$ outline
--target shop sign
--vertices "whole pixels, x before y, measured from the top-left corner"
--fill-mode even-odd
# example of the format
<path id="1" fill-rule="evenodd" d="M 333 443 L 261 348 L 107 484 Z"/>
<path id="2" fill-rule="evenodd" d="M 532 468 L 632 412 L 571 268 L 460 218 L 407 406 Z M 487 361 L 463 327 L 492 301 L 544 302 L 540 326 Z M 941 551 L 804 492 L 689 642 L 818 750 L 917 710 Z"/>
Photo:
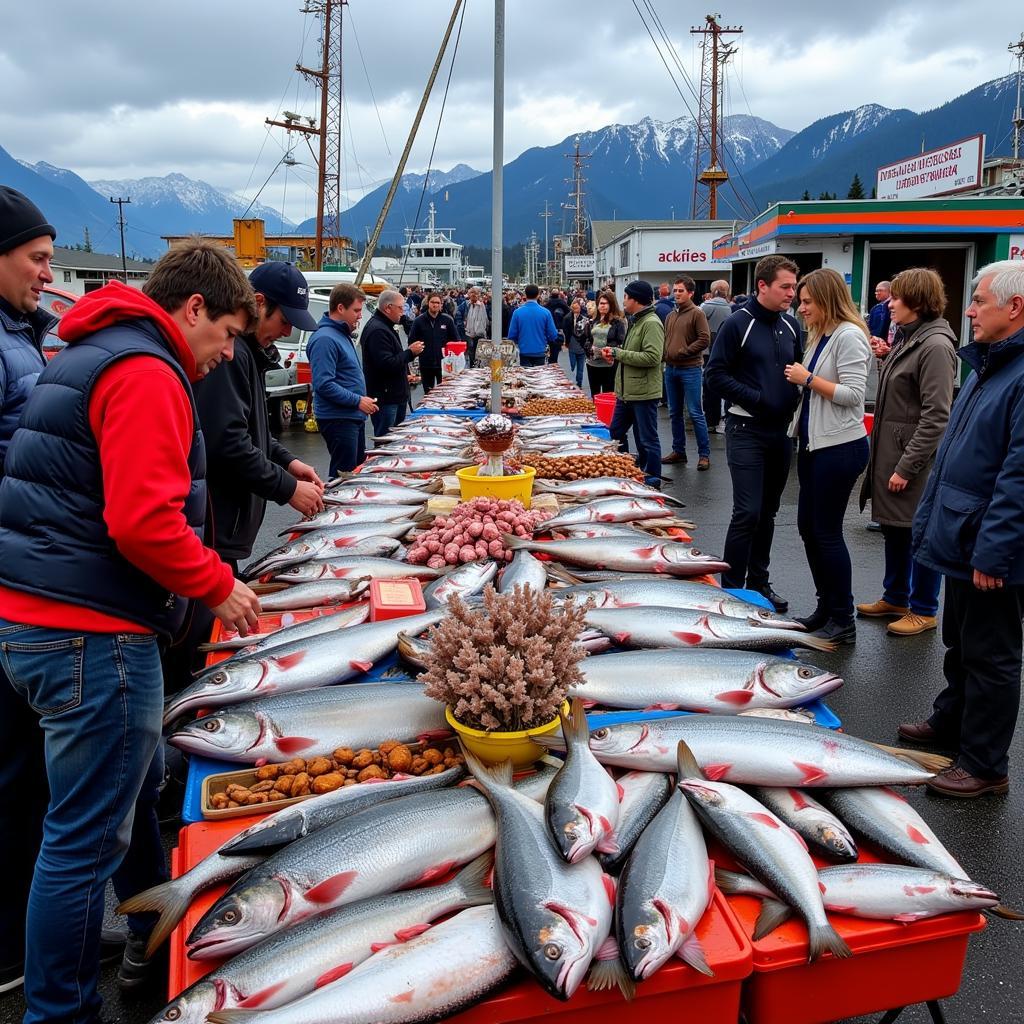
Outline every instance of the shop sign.
<path id="1" fill-rule="evenodd" d="M 565 255 L 565 273 L 567 277 L 584 276 L 591 276 L 595 273 L 596 265 L 596 258 L 594 254 L 588 254 L 584 255 Z"/>
<path id="2" fill-rule="evenodd" d="M 777 242 L 774 240 L 752 245 L 744 246 L 741 241 L 737 258 L 743 259 L 758 258 L 767 255 L 771 255 L 777 253 Z"/>
<path id="3" fill-rule="evenodd" d="M 1009 245 L 1008 258 L 1011 260 L 1024 260 L 1024 234 L 1009 235 Z"/>
<path id="4" fill-rule="evenodd" d="M 984 146 L 984 135 L 977 135 L 879 168 L 876 177 L 876 193 L 879 200 L 903 200 L 943 195 L 977 188 L 981 181 Z"/>
<path id="5" fill-rule="evenodd" d="M 716 232 L 689 229 L 666 232 L 649 231 L 644 233 L 641 257 L 641 271 L 666 272 L 687 270 L 698 274 L 707 270 L 728 269 L 728 261 L 716 260 L 713 254 L 713 246 L 716 236 Z"/>

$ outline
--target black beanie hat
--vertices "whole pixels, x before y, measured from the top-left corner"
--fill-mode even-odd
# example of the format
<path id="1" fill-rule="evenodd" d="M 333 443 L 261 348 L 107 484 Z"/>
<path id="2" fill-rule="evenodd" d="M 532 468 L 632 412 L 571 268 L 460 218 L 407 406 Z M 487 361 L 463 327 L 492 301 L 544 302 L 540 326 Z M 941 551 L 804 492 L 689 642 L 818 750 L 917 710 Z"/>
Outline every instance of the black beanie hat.
<path id="1" fill-rule="evenodd" d="M 5 253 L 25 243 L 45 235 L 56 238 L 56 229 L 47 222 L 39 208 L 23 194 L 8 186 L 0 186 L 0 254 Z"/>
<path id="2" fill-rule="evenodd" d="M 636 280 L 628 284 L 625 289 L 624 294 L 645 306 L 651 305 L 654 300 L 654 291 L 652 285 L 644 280 Z"/>

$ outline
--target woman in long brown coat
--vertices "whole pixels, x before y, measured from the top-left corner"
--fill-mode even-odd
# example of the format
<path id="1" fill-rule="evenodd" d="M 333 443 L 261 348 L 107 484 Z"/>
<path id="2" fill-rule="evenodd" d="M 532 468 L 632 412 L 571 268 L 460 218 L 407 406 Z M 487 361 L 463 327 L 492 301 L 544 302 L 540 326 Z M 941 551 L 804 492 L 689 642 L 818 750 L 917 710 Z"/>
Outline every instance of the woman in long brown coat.
<path id="1" fill-rule="evenodd" d="M 860 494 L 860 509 L 871 499 L 872 518 L 881 525 L 885 541 L 885 572 L 882 599 L 857 606 L 858 614 L 869 617 L 898 617 L 888 625 L 888 633 L 899 636 L 915 635 L 935 628 L 941 576 L 913 561 L 911 553 L 911 525 L 937 450 L 948 421 L 956 371 L 957 336 L 942 315 L 947 301 L 940 276 L 930 269 L 914 268 L 903 271 L 893 279 L 890 303 L 892 322 L 898 326 L 891 346 L 872 343 L 877 355 L 884 358 L 880 371 L 871 442 L 870 460 Z"/>

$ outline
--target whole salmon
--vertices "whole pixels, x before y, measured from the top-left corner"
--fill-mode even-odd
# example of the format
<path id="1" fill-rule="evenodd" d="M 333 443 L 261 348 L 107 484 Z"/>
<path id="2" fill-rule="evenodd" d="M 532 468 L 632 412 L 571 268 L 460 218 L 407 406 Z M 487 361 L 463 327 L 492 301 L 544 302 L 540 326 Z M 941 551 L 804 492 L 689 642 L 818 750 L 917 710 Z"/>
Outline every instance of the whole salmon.
<path id="1" fill-rule="evenodd" d="M 661 772 L 630 771 L 622 775 L 616 780 L 620 791 L 619 819 L 616 834 L 619 851 L 613 854 L 600 854 L 598 859 L 607 872 L 614 874 L 618 873 L 639 838 L 675 790 L 674 777 Z"/>
<path id="2" fill-rule="evenodd" d="M 418 512 L 418 506 L 406 504 L 360 504 L 344 507 L 330 508 L 307 519 L 300 520 L 279 531 L 279 535 L 288 535 L 292 533 L 305 533 L 357 524 L 372 523 L 382 523 L 410 518 Z"/>
<path id="3" fill-rule="evenodd" d="M 842 821 L 813 797 L 801 790 L 789 787 L 751 787 L 751 794 L 800 835 L 818 854 L 833 860 L 855 861 L 858 855 L 857 844 Z"/>
<path id="4" fill-rule="evenodd" d="M 340 557 L 327 560 L 312 560 L 280 570 L 271 575 L 274 581 L 292 584 L 328 579 L 359 579 L 414 578 L 424 580 L 436 580 L 445 575 L 448 569 L 439 570 L 394 559 L 359 557 Z"/>
<path id="5" fill-rule="evenodd" d="M 669 514 L 661 500 L 646 498 L 616 496 L 594 500 L 587 503 L 569 507 L 544 521 L 543 526 L 544 530 L 551 530 L 566 526 L 593 523 L 622 523 L 641 520 L 665 518 Z"/>
<path id="6" fill-rule="evenodd" d="M 726 563 L 676 542 L 665 542 L 640 535 L 635 541 L 628 537 L 590 538 L 544 541 L 533 541 L 505 534 L 503 539 L 507 548 L 547 554 L 553 559 L 575 565 L 629 572 L 665 573 L 676 576 L 696 576 L 723 571 L 728 568 Z M 550 523 L 542 525 L 545 530 Z"/>

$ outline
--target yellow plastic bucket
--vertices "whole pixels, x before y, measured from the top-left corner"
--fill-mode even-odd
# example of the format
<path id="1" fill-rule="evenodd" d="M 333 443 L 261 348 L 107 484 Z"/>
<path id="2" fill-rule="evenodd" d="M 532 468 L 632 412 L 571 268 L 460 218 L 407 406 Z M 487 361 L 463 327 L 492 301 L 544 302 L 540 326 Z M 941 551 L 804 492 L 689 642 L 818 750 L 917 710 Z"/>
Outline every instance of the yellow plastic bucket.
<path id="1" fill-rule="evenodd" d="M 509 500 L 514 499 L 520 501 L 528 510 L 531 506 L 531 500 L 535 471 L 533 467 L 525 466 L 520 474 L 497 476 L 478 476 L 480 466 L 471 466 L 457 470 L 456 475 L 459 479 L 462 500 L 470 500 L 477 497 L 488 497 Z"/>
<path id="2" fill-rule="evenodd" d="M 446 706 L 445 713 L 447 722 L 459 736 L 464 746 L 479 759 L 487 764 L 499 764 L 511 759 L 514 768 L 524 768 L 534 763 L 547 752 L 545 748 L 532 741 L 531 736 L 551 734 L 560 728 L 560 719 L 556 717 L 546 724 L 529 730 L 509 732 L 487 732 L 464 725 L 455 719 L 450 708 Z M 563 712 L 568 714 L 569 706 L 567 701 L 563 705 Z"/>

